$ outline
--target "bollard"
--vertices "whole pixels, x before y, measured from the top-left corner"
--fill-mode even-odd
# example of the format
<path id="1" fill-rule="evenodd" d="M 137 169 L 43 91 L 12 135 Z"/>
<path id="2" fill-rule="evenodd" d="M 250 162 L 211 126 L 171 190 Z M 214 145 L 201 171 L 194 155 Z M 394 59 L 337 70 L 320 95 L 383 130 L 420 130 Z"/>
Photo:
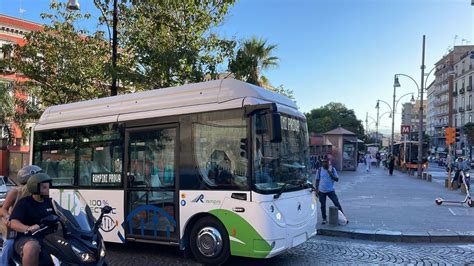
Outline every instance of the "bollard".
<path id="1" fill-rule="evenodd" d="M 334 206 L 330 206 L 329 209 L 329 224 L 332 225 L 338 225 L 338 208 Z"/>
<path id="2" fill-rule="evenodd" d="M 448 188 L 448 179 L 445 179 L 445 187 Z"/>
<path id="3" fill-rule="evenodd" d="M 432 182 L 432 175 L 430 174 L 428 174 L 428 180 L 426 181 L 431 182 Z"/>

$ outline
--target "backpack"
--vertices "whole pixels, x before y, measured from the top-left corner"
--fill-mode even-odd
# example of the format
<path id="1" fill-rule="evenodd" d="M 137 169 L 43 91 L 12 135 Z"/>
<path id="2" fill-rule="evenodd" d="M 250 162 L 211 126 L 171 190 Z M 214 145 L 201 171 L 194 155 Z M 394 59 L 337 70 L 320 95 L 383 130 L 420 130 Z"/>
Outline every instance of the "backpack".
<path id="1" fill-rule="evenodd" d="M 318 171 L 318 178 L 320 181 L 321 174 L 320 176 L 321 170 L 324 168 L 321 166 Z M 328 174 L 333 175 L 334 175 L 334 167 L 331 167 L 331 174 L 328 170 Z"/>

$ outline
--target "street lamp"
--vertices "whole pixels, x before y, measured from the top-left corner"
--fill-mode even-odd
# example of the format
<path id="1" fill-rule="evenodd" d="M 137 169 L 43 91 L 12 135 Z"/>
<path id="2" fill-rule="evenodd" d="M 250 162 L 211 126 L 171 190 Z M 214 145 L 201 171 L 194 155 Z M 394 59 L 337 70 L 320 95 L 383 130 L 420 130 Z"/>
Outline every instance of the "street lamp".
<path id="1" fill-rule="evenodd" d="M 117 68 L 116 64 L 117 58 L 117 24 L 118 20 L 117 15 L 118 6 L 118 2 L 117 0 L 113 0 L 113 15 L 112 38 L 112 79 L 111 92 L 111 96 L 113 96 L 117 95 Z M 69 0 L 67 7 L 67 9 L 75 11 L 80 9 L 80 6 L 78 0 Z M 110 37 L 110 27 L 107 21 L 107 25 L 109 28 L 109 39 Z"/>
<path id="2" fill-rule="evenodd" d="M 391 146 L 390 150 L 391 154 L 393 154 L 394 136 L 394 128 L 395 114 L 397 106 L 401 99 L 406 96 L 410 95 L 412 96 L 410 100 L 410 102 L 414 103 L 415 102 L 414 95 L 413 93 L 407 93 L 401 96 L 397 99 L 396 98 L 396 93 L 395 89 L 396 87 L 394 83 L 394 86 L 393 102 L 392 106 L 387 102 L 379 99 L 378 98 L 377 103 L 375 108 L 380 109 L 379 102 L 386 104 L 389 108 L 391 112 L 392 123 L 391 132 Z"/>

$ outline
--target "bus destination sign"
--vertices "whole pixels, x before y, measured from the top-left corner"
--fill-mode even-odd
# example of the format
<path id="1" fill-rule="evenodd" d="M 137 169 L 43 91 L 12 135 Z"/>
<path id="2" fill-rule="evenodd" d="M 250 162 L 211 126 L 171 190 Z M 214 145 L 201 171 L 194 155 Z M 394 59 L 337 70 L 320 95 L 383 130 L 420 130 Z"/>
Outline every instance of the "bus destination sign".
<path id="1" fill-rule="evenodd" d="M 92 173 L 92 183 L 97 185 L 102 184 L 121 184 L 121 174 L 119 173 Z"/>

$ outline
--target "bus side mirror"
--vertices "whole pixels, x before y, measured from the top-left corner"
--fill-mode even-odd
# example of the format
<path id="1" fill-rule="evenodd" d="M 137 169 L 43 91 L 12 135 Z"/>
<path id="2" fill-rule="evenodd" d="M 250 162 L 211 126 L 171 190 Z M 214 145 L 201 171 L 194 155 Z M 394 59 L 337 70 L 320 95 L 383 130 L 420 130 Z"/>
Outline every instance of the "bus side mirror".
<path id="1" fill-rule="evenodd" d="M 268 133 L 270 140 L 270 142 L 277 143 L 282 142 L 281 129 L 281 118 L 279 113 L 275 112 L 271 112 L 266 114 L 267 117 L 266 120 L 268 124 Z"/>

